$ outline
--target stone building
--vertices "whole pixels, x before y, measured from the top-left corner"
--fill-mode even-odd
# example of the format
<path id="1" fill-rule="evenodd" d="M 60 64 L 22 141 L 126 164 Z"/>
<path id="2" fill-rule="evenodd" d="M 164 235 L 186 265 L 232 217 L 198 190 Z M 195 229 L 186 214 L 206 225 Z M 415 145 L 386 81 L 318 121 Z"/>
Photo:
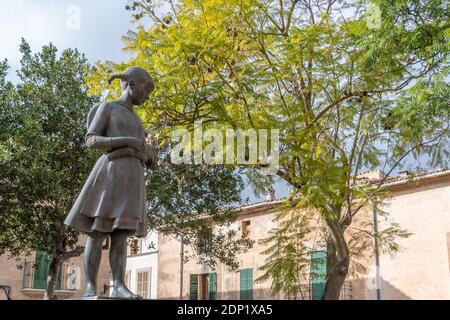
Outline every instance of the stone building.
<path id="1" fill-rule="evenodd" d="M 50 260 L 50 256 L 43 252 L 35 252 L 31 255 L 22 258 L 17 262 L 6 255 L 0 256 L 0 286 L 11 287 L 11 299 L 43 299 Z M 156 232 L 150 232 L 145 239 L 130 238 L 127 253 L 127 261 L 125 281 L 129 289 L 147 299 L 156 299 L 157 269 L 157 236 Z M 59 299 L 78 299 L 82 297 L 84 284 L 83 255 L 65 261 L 58 275 L 56 287 L 56 294 Z M 109 261 L 109 237 L 104 242 L 101 262 L 97 284 L 97 296 L 109 296 L 111 289 L 111 275 Z M 0 290 L 0 301 L 7 298 L 4 290 Z M 82 235 L 79 243 L 84 243 L 85 239 Z"/>
<path id="2" fill-rule="evenodd" d="M 341 299 L 450 299 L 450 169 L 440 171 L 416 174 L 412 177 L 407 171 L 387 179 L 383 182 L 389 193 L 389 198 L 385 200 L 382 210 L 389 213 L 391 222 L 397 223 L 411 234 L 408 238 L 397 240 L 401 249 L 394 254 L 379 253 L 379 268 L 376 267 L 376 260 L 373 254 L 365 260 L 367 271 L 362 275 L 348 277 L 341 294 Z M 264 264 L 265 256 L 261 253 L 266 247 L 260 244 L 260 240 L 266 238 L 269 231 L 275 226 L 273 209 L 283 201 L 267 199 L 268 201 L 251 205 L 241 208 L 237 220 L 232 227 L 238 230 L 241 234 L 255 240 L 255 245 L 250 251 L 237 257 L 240 267 L 240 271 L 232 272 L 220 265 L 214 270 L 197 263 L 195 258 L 191 258 L 188 263 L 180 264 L 182 253 L 186 254 L 180 242 L 171 237 L 160 234 L 158 242 L 158 277 L 157 298 L 164 299 L 281 299 L 287 298 L 282 294 L 274 295 L 270 289 L 271 283 L 268 281 L 261 283 L 255 281 L 261 274 L 259 268 Z M 306 276 L 309 281 L 304 284 L 303 295 L 297 299 L 318 299 L 323 289 L 323 279 L 318 281 L 311 276 Z M 326 252 L 322 249 L 311 253 L 311 268 L 315 269 L 314 273 L 326 273 L 323 256 Z M 360 177 L 375 184 L 384 178 L 384 173 L 379 171 L 365 173 Z M 363 214 L 370 219 L 372 208 L 368 206 Z M 385 222 L 379 221 L 380 226 Z"/>
<path id="3" fill-rule="evenodd" d="M 31 255 L 20 259 L 19 263 L 5 255 L 0 256 L 0 286 L 7 286 L 11 288 L 11 298 L 15 300 L 18 299 L 43 299 L 46 285 L 47 274 L 50 262 L 50 256 L 44 252 L 35 252 Z M 76 299 L 81 298 L 84 281 L 83 260 L 83 255 L 69 259 L 64 262 L 58 276 L 55 293 L 59 299 Z M 101 262 L 98 279 L 97 295 L 107 295 L 110 282 L 109 251 L 109 238 L 104 243 Z M 5 291 L 0 290 L 0 300 L 6 299 Z M 84 243 L 84 236 L 81 236 L 80 242 Z"/>
<path id="4" fill-rule="evenodd" d="M 157 299 L 157 277 L 158 241 L 158 237 L 156 231 L 150 231 L 146 238 L 133 238 L 129 240 L 127 261 L 125 281 L 127 286 L 130 290 L 146 299 Z"/>
<path id="5" fill-rule="evenodd" d="M 365 273 L 349 276 L 341 293 L 341 299 L 450 299 L 450 169 L 412 175 L 406 172 L 387 179 L 384 183 L 390 195 L 384 202 L 383 211 L 388 212 L 390 221 L 397 223 L 412 235 L 406 238 L 397 240 L 401 249 L 393 254 L 380 252 L 378 267 L 373 253 L 363 261 L 367 267 Z M 152 299 L 286 299 L 285 294 L 272 294 L 270 281 L 262 282 L 255 281 L 261 274 L 260 267 L 264 264 L 266 256 L 262 252 L 267 247 L 258 240 L 266 238 L 270 230 L 275 227 L 274 211 L 284 200 L 270 197 L 265 201 L 240 208 L 238 216 L 232 227 L 242 235 L 256 241 L 253 248 L 237 257 L 240 267 L 238 271 L 230 271 L 220 265 L 214 270 L 198 263 L 192 256 L 187 263 L 181 263 L 183 255 L 188 255 L 190 251 L 174 238 L 153 232 L 145 239 L 130 239 L 127 260 L 126 281 L 131 291 Z M 10 260 L 6 255 L 0 256 L 0 285 L 12 287 L 12 299 L 43 299 L 46 269 L 48 265 L 48 258 L 45 253 L 35 253 L 31 256 L 22 258 L 23 269 L 17 269 L 15 260 Z M 60 299 L 81 298 L 84 279 L 82 263 L 83 255 L 66 261 L 59 276 L 56 293 Z M 311 254 L 311 266 L 302 285 L 302 295 L 296 299 L 316 299 L 320 297 L 326 268 L 324 264 L 324 247 L 319 245 Z M 98 281 L 98 295 L 107 295 L 110 278 L 108 255 L 109 244 L 105 243 Z M 360 177 L 372 183 L 378 183 L 385 175 L 379 171 L 365 173 Z M 371 220 L 373 208 L 369 205 L 361 215 Z M 376 223 L 381 229 L 385 222 L 380 218 Z M 6 298 L 0 289 L 0 299 Z M 368 250 L 374 252 L 373 244 Z M 320 275 L 313 278 L 312 273 Z"/>

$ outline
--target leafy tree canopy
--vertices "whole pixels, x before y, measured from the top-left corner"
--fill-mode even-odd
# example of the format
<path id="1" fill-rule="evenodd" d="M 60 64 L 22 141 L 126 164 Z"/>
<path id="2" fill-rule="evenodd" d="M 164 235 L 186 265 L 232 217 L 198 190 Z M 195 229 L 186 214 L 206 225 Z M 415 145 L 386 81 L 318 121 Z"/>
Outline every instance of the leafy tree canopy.
<path id="1" fill-rule="evenodd" d="M 280 166 L 277 174 L 292 185 L 297 195 L 291 203 L 292 207 L 317 210 L 327 228 L 327 239 L 331 266 L 324 296 L 337 299 L 349 267 L 350 251 L 344 234 L 361 208 L 380 194 L 383 180 L 372 188 L 358 182 L 357 175 L 364 169 L 382 168 L 390 175 L 410 157 L 421 159 L 425 156 L 429 159 L 428 168 L 448 165 L 449 85 L 449 34 L 448 0 L 305 1 L 301 0 L 274 1 L 270 0 L 180 0 L 176 1 L 130 1 L 129 9 L 136 20 L 148 16 L 154 24 L 148 29 L 141 27 L 124 35 L 125 48 L 136 56 L 123 64 L 101 63 L 86 81 L 92 92 L 98 94 L 106 88 L 105 80 L 111 73 L 119 72 L 129 65 L 138 65 L 149 69 L 156 79 L 156 90 L 150 102 L 141 109 L 141 115 L 167 144 L 169 129 L 179 126 L 192 128 L 193 120 L 202 118 L 210 126 L 240 128 L 277 128 L 281 130 Z M 258 184 L 268 182 L 264 179 L 257 179 Z M 356 204 L 355 199 L 366 200 Z"/>

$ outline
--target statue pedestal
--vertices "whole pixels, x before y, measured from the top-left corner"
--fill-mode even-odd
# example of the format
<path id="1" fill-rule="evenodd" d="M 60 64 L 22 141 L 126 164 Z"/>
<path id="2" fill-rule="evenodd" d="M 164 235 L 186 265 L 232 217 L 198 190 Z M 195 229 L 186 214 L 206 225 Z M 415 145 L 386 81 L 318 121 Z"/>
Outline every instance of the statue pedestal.
<path id="1" fill-rule="evenodd" d="M 141 298 L 137 299 L 133 298 L 119 298 L 104 296 L 94 296 L 92 297 L 85 297 L 66 299 L 69 300 L 128 300 L 132 301 L 137 300 L 151 300 L 149 299 L 145 299 Z"/>

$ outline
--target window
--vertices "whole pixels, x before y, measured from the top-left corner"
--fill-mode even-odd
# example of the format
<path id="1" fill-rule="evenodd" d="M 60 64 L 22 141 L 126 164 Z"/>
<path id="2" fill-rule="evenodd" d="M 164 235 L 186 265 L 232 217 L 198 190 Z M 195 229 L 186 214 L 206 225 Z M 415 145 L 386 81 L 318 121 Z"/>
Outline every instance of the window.
<path id="1" fill-rule="evenodd" d="M 80 288 L 80 268 L 72 263 L 73 264 L 63 264 L 62 267 L 62 277 L 63 289 L 68 290 L 75 290 Z"/>
<path id="2" fill-rule="evenodd" d="M 326 281 L 326 275 L 327 251 L 315 251 L 311 253 L 310 279 L 311 285 L 311 300 L 321 300 L 324 292 Z"/>
<path id="3" fill-rule="evenodd" d="M 201 254 L 208 254 L 210 249 L 210 243 L 208 238 L 203 238 L 201 241 L 200 247 L 199 249 Z"/>
<path id="4" fill-rule="evenodd" d="M 137 239 L 132 239 L 130 243 L 130 255 L 135 255 L 140 253 L 139 250 L 140 252 L 139 240 Z"/>
<path id="5" fill-rule="evenodd" d="M 253 269 L 249 268 L 245 268 L 247 269 L 241 269 L 240 272 L 240 300 L 252 300 L 253 298 Z"/>
<path id="6" fill-rule="evenodd" d="M 208 295 L 208 299 L 210 300 L 214 300 L 216 299 L 217 291 L 217 273 L 213 272 L 214 273 L 209 273 L 209 282 Z"/>
<path id="7" fill-rule="evenodd" d="M 250 232 L 250 220 L 244 220 L 246 221 L 242 221 L 241 232 L 242 230 L 242 237 L 245 238 L 249 236 Z"/>
<path id="8" fill-rule="evenodd" d="M 37 251 L 36 253 L 34 269 L 33 282 L 33 289 L 45 289 L 47 285 L 47 278 L 51 261 L 51 255 L 45 252 L 41 251 Z M 56 291 L 61 289 L 61 277 L 62 273 L 61 270 L 58 270 L 57 280 L 55 286 Z"/>
<path id="9" fill-rule="evenodd" d="M 149 271 L 138 271 L 137 274 L 137 294 L 143 297 L 144 298 L 149 298 Z"/>
<path id="10" fill-rule="evenodd" d="M 126 288 L 130 288 L 131 282 L 131 270 L 127 270 L 125 274 L 125 285 L 128 287 Z"/>
<path id="11" fill-rule="evenodd" d="M 190 274 L 190 281 L 189 300 L 215 300 L 217 295 L 217 274 L 214 272 L 210 273 L 202 274 Z"/>
<path id="12" fill-rule="evenodd" d="M 211 248 L 212 232 L 211 228 L 207 227 L 206 227 L 201 230 L 199 235 L 198 238 L 198 246 L 197 244 L 199 254 L 204 254 L 206 255 L 210 253 Z"/>
<path id="13" fill-rule="evenodd" d="M 189 299 L 192 300 L 198 300 L 198 275 L 196 274 L 190 274 L 190 280 L 189 295 Z"/>

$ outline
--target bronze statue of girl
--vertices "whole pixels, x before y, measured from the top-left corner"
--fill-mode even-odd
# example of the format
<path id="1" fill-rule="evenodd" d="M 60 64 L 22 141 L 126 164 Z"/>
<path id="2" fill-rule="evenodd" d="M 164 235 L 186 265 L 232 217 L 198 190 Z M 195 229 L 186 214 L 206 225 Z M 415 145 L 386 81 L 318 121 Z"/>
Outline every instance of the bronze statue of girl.
<path id="1" fill-rule="evenodd" d="M 114 76 L 109 79 L 109 83 L 116 78 L 121 80 L 122 96 L 116 101 L 102 103 L 92 109 L 88 117 L 88 129 L 85 140 L 87 146 L 100 150 L 104 153 L 97 161 L 84 186 L 66 219 L 65 224 L 87 235 L 84 257 L 84 266 L 86 279 L 84 298 L 92 298 L 96 296 L 96 283 L 100 262 L 103 242 L 106 236 L 111 236 L 111 243 L 109 257 L 113 283 L 111 297 L 120 298 L 136 299 L 140 297 L 130 292 L 124 283 L 127 251 L 127 237 L 131 235 L 144 238 L 147 234 L 148 223 L 146 209 L 144 173 L 144 165 L 155 166 L 157 159 L 155 149 L 145 143 L 145 133 L 141 120 L 133 110 L 134 106 L 143 104 L 154 89 L 154 84 L 152 78 L 144 69 L 136 67 L 130 67 L 123 74 Z"/>

